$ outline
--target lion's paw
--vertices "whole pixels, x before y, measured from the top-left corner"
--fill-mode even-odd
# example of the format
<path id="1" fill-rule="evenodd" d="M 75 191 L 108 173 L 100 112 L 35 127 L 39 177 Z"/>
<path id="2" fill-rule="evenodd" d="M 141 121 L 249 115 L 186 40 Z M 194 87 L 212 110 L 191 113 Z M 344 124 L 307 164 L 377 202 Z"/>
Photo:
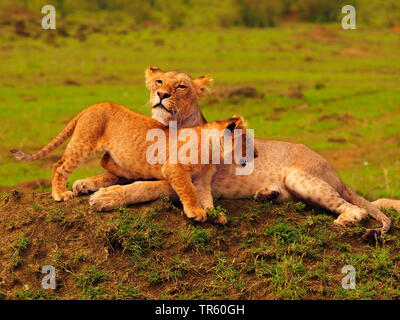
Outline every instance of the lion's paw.
<path id="1" fill-rule="evenodd" d="M 82 195 L 86 195 L 94 192 L 98 190 L 98 187 L 95 182 L 89 179 L 81 179 L 83 180 L 78 180 L 74 182 L 72 189 L 75 196 Z"/>
<path id="2" fill-rule="evenodd" d="M 94 207 L 98 211 L 108 211 L 125 205 L 123 196 L 121 193 L 122 186 L 113 186 L 108 188 L 102 188 L 91 196 L 89 200 L 89 204 Z"/>
<path id="3" fill-rule="evenodd" d="M 72 192 L 70 191 L 66 191 L 64 192 L 59 194 L 53 193 L 52 196 L 54 200 L 59 202 L 63 201 L 67 201 L 71 199 L 74 196 Z"/>
<path id="4" fill-rule="evenodd" d="M 199 222 L 203 222 L 207 220 L 207 215 L 205 210 L 200 208 L 199 209 L 195 209 L 185 210 L 185 213 L 187 217 L 194 220 Z"/>
<path id="5" fill-rule="evenodd" d="M 228 221 L 227 217 L 224 215 L 223 215 L 219 217 L 214 221 L 221 224 L 226 224 Z"/>

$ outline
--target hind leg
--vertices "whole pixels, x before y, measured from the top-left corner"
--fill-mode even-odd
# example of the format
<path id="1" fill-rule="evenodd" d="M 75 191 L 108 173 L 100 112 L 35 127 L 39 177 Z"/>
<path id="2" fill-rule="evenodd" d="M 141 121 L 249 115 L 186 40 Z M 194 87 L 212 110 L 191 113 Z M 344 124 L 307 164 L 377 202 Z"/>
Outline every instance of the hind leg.
<path id="1" fill-rule="evenodd" d="M 152 201 L 158 199 L 163 194 L 172 199 L 176 199 L 177 195 L 176 194 L 168 182 L 168 181 L 163 180 L 161 181 L 139 181 L 126 185 L 117 185 L 106 188 L 102 188 L 90 197 L 89 204 L 99 211 L 103 211 L 112 210 L 121 206 L 144 202 Z"/>
<path id="2" fill-rule="evenodd" d="M 356 206 L 344 200 L 338 192 L 325 181 L 316 177 L 310 175 L 302 170 L 294 168 L 289 171 L 285 179 L 285 184 L 289 191 L 291 192 L 299 198 L 318 205 L 339 214 L 339 217 L 334 222 L 343 226 L 347 226 L 358 222 L 367 217 L 368 214 L 366 209 Z"/>
<path id="3" fill-rule="evenodd" d="M 105 188 L 113 185 L 120 184 L 125 184 L 129 180 L 118 175 L 124 173 L 122 169 L 118 166 L 108 153 L 105 153 L 101 161 L 101 166 L 108 171 L 104 173 L 93 177 L 92 177 L 75 181 L 73 185 L 73 192 L 75 196 L 80 195 L 89 194 L 97 191 L 101 188 Z"/>
<path id="4" fill-rule="evenodd" d="M 73 138 L 67 147 L 67 148 L 61 160 L 60 160 L 53 166 L 52 181 L 52 196 L 55 201 L 66 201 L 73 197 L 73 193 L 66 190 L 66 185 L 67 179 L 74 169 L 77 168 L 80 163 L 90 157 L 94 152 L 94 148 L 87 144 L 81 143 L 77 143 Z"/>

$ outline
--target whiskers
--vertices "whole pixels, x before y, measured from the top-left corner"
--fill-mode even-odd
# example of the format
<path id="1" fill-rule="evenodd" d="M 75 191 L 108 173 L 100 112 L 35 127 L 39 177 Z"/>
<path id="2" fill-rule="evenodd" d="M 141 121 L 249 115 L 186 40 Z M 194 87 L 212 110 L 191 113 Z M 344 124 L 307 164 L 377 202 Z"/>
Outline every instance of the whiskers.
<path id="1" fill-rule="evenodd" d="M 151 100 L 148 100 L 148 101 L 144 103 L 141 107 L 152 107 L 152 105 Z"/>

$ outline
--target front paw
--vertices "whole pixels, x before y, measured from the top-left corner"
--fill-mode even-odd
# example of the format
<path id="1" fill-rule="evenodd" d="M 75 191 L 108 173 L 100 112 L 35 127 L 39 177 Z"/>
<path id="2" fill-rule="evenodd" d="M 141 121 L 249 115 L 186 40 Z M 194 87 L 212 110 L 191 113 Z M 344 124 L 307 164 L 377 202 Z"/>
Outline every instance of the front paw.
<path id="1" fill-rule="evenodd" d="M 122 186 L 113 186 L 106 188 L 102 188 L 91 196 L 89 200 L 89 204 L 94 207 L 95 210 L 100 211 L 107 211 L 115 209 L 122 206 L 126 204 L 122 192 Z"/>
<path id="2" fill-rule="evenodd" d="M 224 215 L 223 215 L 219 217 L 215 220 L 216 223 L 225 224 L 229 221 L 228 220 L 226 216 Z"/>
<path id="3" fill-rule="evenodd" d="M 184 210 L 185 213 L 187 217 L 194 220 L 199 222 L 203 222 L 207 220 L 207 216 L 206 211 L 200 208 L 198 209 L 190 209 Z"/>
<path id="4" fill-rule="evenodd" d="M 74 182 L 72 189 L 75 196 L 82 195 L 86 195 L 94 192 L 98 190 L 95 182 L 88 179 L 81 179 L 83 180 L 78 180 Z"/>
<path id="5" fill-rule="evenodd" d="M 55 201 L 59 202 L 63 201 L 67 201 L 71 199 L 74 196 L 72 192 L 70 191 L 64 191 L 66 192 L 58 193 L 53 193 L 52 196 Z"/>

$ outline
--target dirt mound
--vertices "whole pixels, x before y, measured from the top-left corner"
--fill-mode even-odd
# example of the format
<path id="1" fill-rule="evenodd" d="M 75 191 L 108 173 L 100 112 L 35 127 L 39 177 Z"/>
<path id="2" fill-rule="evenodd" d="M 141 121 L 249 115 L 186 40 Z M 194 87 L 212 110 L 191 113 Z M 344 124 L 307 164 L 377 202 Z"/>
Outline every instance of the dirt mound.
<path id="1" fill-rule="evenodd" d="M 22 190 L 26 192 L 29 191 L 34 191 L 34 190 L 46 188 L 51 186 L 51 181 L 48 179 L 35 179 L 37 180 L 32 180 L 23 182 L 14 186 L 0 186 L 0 191 L 1 191 Z"/>
<path id="2" fill-rule="evenodd" d="M 219 200 L 218 204 L 228 211 L 229 222 L 225 227 L 208 222 L 203 224 L 193 223 L 183 216 L 180 208 L 165 199 L 146 204 L 133 206 L 106 213 L 95 212 L 88 205 L 88 197 L 76 198 L 66 203 L 55 203 L 48 193 L 22 192 L 14 191 L 1 196 L 0 207 L 0 297 L 7 299 L 71 299 L 216 299 L 326 299 L 351 297 L 350 293 L 341 288 L 341 269 L 354 254 L 366 261 L 376 254 L 374 245 L 364 243 L 360 238 L 365 226 L 359 226 L 346 230 L 333 225 L 333 216 L 328 213 L 310 208 L 300 202 L 275 205 L 269 202 L 259 203 L 249 200 Z M 393 263 L 383 265 L 379 270 L 381 277 L 378 284 L 382 287 L 391 279 L 398 280 L 400 270 L 398 261 L 391 258 L 397 254 L 394 249 L 387 254 Z M 56 289 L 42 289 L 41 285 L 44 275 L 40 272 L 45 265 L 52 265 L 56 271 Z M 396 220 L 394 230 L 386 244 L 398 241 L 399 231 Z M 357 285 L 376 280 L 373 268 L 365 279 L 359 279 Z M 364 293 L 379 298 L 379 292 L 372 293 L 368 291 Z M 392 215 L 400 216 L 393 210 Z"/>

